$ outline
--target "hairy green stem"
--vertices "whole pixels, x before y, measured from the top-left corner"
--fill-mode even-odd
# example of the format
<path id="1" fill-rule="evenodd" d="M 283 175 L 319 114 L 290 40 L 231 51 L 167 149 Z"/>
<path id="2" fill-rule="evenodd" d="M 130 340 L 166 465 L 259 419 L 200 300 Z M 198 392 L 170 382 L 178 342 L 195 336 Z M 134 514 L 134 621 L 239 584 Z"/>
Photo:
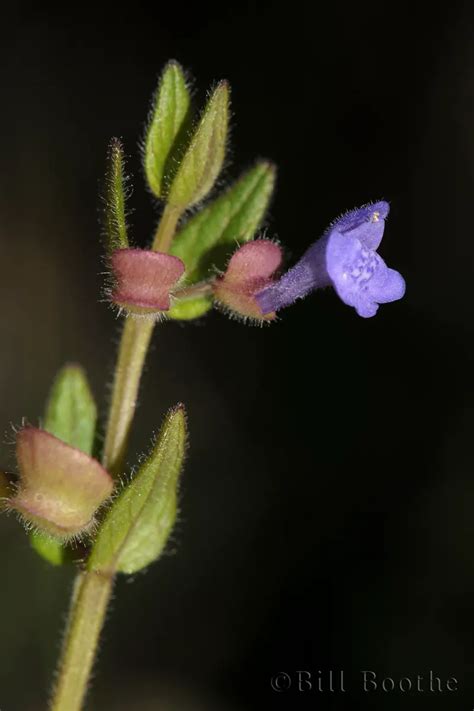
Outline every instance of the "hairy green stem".
<path id="1" fill-rule="evenodd" d="M 124 325 L 114 379 L 113 389 L 103 455 L 103 465 L 113 476 L 119 474 L 124 459 L 128 437 L 135 410 L 143 367 L 153 331 L 154 323 L 153 319 L 127 317 Z M 167 205 L 164 210 L 152 247 L 156 251 L 168 251 L 171 245 L 181 213 L 179 208 Z"/>
<path id="2" fill-rule="evenodd" d="M 96 654 L 98 644 L 112 590 L 114 575 L 85 571 L 81 571 L 77 575 L 56 683 L 49 711 L 78 711 L 82 709 L 90 675 Z M 142 372 L 154 327 L 153 319 L 134 319 L 127 316 L 123 329 L 114 377 L 111 401 L 103 454 L 103 465 L 114 475 L 120 475 L 125 456 L 128 438 L 135 411 Z M 153 243 L 153 250 L 168 251 L 182 211 L 166 206 Z"/>
<path id="3" fill-rule="evenodd" d="M 104 620 L 113 585 L 113 576 L 92 572 L 80 572 L 77 577 L 75 582 L 68 624 L 64 642 L 61 664 L 58 673 L 58 678 L 50 708 L 51 711 L 80 711 L 82 706 L 96 652 L 97 644 Z"/>
<path id="4" fill-rule="evenodd" d="M 165 208 L 153 241 L 152 249 L 156 251 L 167 252 L 169 251 L 176 229 L 177 225 L 182 213 L 182 209 L 168 204 Z"/>
<path id="5" fill-rule="evenodd" d="M 116 476 L 120 474 L 126 451 L 128 437 L 136 406 L 140 382 L 144 364 L 154 326 L 154 321 L 150 319 L 135 319 L 127 316 L 123 329 L 115 372 L 108 424 L 106 434 L 103 455 L 103 465 L 111 474 Z"/>

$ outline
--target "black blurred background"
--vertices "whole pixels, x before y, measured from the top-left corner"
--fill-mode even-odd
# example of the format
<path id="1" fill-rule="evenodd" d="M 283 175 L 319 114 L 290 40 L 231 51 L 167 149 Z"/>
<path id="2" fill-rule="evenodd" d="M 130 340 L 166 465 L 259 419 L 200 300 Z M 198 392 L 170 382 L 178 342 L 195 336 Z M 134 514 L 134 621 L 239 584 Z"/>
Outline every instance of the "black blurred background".
<path id="1" fill-rule="evenodd" d="M 180 400 L 188 404 L 191 445 L 183 483 L 180 521 L 167 556 L 145 574 L 118 583 L 88 707 L 92 710 L 237 711 L 312 709 L 471 709 L 474 705 L 474 464 L 473 460 L 474 240 L 471 215 L 474 165 L 474 9 L 471 3 L 415 4 L 406 12 L 380 3 L 180 5 L 133 3 L 122 10 L 103 6 L 58 12 L 26 5 L 2 9 L 0 147 L 0 339 L 0 423 L 4 431 L 3 466 L 12 467 L 11 424 L 39 417 L 52 378 L 66 360 L 84 364 L 104 414 L 120 325 L 98 295 L 102 286 L 98 195 L 108 139 L 117 134 L 125 140 L 134 181 L 132 235 L 144 246 L 158 215 L 144 187 L 137 148 L 159 72 L 168 58 L 176 58 L 193 73 L 199 103 L 214 80 L 227 77 L 233 89 L 233 146 L 223 185 L 260 156 L 273 159 L 279 167 L 278 187 L 266 231 L 282 240 L 290 262 L 343 210 L 383 197 L 393 205 L 381 251 L 388 264 L 404 274 L 408 287 L 404 301 L 382 307 L 375 319 L 361 320 L 331 292 L 317 293 L 291 309 L 270 329 L 249 328 L 215 313 L 195 325 L 158 327 L 143 386 L 130 457 L 145 449 L 167 408 Z M 68 602 L 72 571 L 52 569 L 35 555 L 13 516 L 0 520 L 2 571 L 0 590 L 0 708 L 4 711 L 44 710 Z M 457 693 L 361 693 L 360 670 L 374 670 L 379 677 L 455 676 Z M 278 672 L 312 671 L 314 678 L 331 670 L 345 670 L 347 692 L 272 692 L 269 678 Z"/>

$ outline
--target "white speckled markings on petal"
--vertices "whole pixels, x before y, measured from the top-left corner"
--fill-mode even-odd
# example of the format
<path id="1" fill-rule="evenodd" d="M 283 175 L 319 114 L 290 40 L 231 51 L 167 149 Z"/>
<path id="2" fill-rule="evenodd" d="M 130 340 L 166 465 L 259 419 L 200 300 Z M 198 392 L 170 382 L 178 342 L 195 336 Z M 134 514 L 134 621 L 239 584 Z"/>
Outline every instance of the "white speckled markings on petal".
<path id="1" fill-rule="evenodd" d="M 366 318 L 375 315 L 378 309 L 378 304 L 385 303 L 399 299 L 403 295 L 405 287 L 402 277 L 395 271 L 388 268 L 383 260 L 374 250 L 368 249 L 354 236 L 334 231 L 329 237 L 326 255 L 328 272 L 335 288 L 341 299 L 347 304 L 354 307 L 359 315 Z"/>

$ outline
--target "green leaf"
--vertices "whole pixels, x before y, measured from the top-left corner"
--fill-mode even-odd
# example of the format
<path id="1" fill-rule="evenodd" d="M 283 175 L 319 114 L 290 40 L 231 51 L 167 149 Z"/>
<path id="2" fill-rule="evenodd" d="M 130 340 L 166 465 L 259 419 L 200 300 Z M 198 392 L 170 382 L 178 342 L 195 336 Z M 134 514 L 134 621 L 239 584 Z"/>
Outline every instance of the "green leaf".
<path id="1" fill-rule="evenodd" d="M 193 284 L 205 279 L 212 267 L 224 268 L 230 253 L 235 249 L 236 244 L 251 240 L 261 224 L 267 210 L 275 184 L 275 167 L 270 163 L 263 161 L 258 163 L 231 186 L 228 190 L 189 220 L 177 235 L 171 247 L 171 253 L 183 260 L 186 265 L 186 283 Z M 192 300 L 177 301 L 168 313 L 172 318 L 179 319 L 195 318 L 202 315 L 212 307 L 212 301 L 208 298 L 200 296 Z"/>
<path id="2" fill-rule="evenodd" d="M 69 551 L 57 541 L 39 532 L 32 532 L 30 535 L 30 542 L 33 549 L 43 558 L 51 564 L 55 566 L 60 566 L 70 559 Z"/>
<path id="3" fill-rule="evenodd" d="M 44 421 L 44 429 L 68 444 L 90 455 L 93 448 L 97 416 L 96 405 L 83 369 L 77 365 L 67 365 L 58 374 L 53 384 L 47 405 Z"/>
<path id="4" fill-rule="evenodd" d="M 128 196 L 127 183 L 127 178 L 124 171 L 124 155 L 122 143 L 116 137 L 110 142 L 108 157 L 108 165 L 106 177 L 105 219 L 107 243 L 107 247 L 110 252 L 114 250 L 128 247 L 128 242 L 126 216 L 126 200 Z"/>
<path id="5" fill-rule="evenodd" d="M 213 302 L 211 297 L 207 296 L 199 296 L 193 298 L 178 300 L 167 313 L 172 318 L 178 320 L 190 320 L 199 318 L 207 313 L 212 308 Z"/>
<path id="6" fill-rule="evenodd" d="M 270 162 L 262 161 L 240 177 L 231 187 L 188 221 L 175 237 L 171 249 L 171 254 L 180 258 L 186 265 L 187 283 L 195 283 L 205 278 L 210 264 L 208 256 L 210 251 L 221 245 L 235 247 L 236 242 L 246 242 L 252 238 L 262 222 L 269 204 L 275 183 L 275 168 Z"/>
<path id="7" fill-rule="evenodd" d="M 168 200 L 171 205 L 182 210 L 188 209 L 206 197 L 213 186 L 221 170 L 225 156 L 229 116 L 229 87 L 226 81 L 221 81 L 217 86 L 210 98 L 174 177 L 168 196 Z"/>
<path id="8" fill-rule="evenodd" d="M 162 197 L 166 194 L 166 190 L 170 175 L 173 171 L 173 162 L 177 162 L 179 150 L 186 132 L 189 116 L 191 99 L 184 73 L 180 65 L 175 61 L 171 61 L 166 65 L 160 80 L 145 139 L 144 154 L 144 165 L 146 177 L 150 188 L 155 196 Z"/>
<path id="9" fill-rule="evenodd" d="M 98 571 L 132 573 L 137 572 L 157 559 L 163 550 L 176 518 L 177 506 L 177 489 L 184 456 L 186 440 L 186 427 L 184 406 L 177 406 L 168 413 L 157 440 L 149 456 L 139 469 L 136 475 L 111 506 L 100 528 L 88 562 L 88 569 Z"/>
<path id="10" fill-rule="evenodd" d="M 93 447 L 97 416 L 96 405 L 83 369 L 77 365 L 67 365 L 58 374 L 51 389 L 44 419 L 44 429 L 68 444 L 91 455 Z M 70 551 L 59 542 L 40 533 L 32 532 L 30 536 L 31 545 L 39 555 L 54 565 L 59 565 L 71 559 Z"/>

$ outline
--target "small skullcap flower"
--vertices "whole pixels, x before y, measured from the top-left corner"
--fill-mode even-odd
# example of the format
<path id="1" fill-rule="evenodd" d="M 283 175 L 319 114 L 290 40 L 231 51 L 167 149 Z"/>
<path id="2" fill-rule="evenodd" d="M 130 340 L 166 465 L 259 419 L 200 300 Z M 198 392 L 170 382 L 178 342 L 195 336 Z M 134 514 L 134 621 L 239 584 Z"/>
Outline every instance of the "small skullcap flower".
<path id="1" fill-rule="evenodd" d="M 214 296 L 219 303 L 235 314 L 257 320 L 272 320 L 276 315 L 270 311 L 264 315 L 255 298 L 255 294 L 267 286 L 272 282 L 272 276 L 279 267 L 282 260 L 281 248 L 276 244 L 268 240 L 259 239 L 247 243 L 240 247 L 233 255 L 230 260 L 225 273 L 214 285 Z"/>
<path id="2" fill-rule="evenodd" d="M 115 282 L 111 297 L 112 301 L 133 313 L 140 314 L 153 313 L 170 310 L 170 293 L 184 273 L 185 265 L 179 258 L 165 253 L 150 250 L 132 249 L 119 249 L 112 253 L 110 261 Z"/>
<path id="3" fill-rule="evenodd" d="M 8 502 L 8 506 L 17 511 L 27 523 L 56 538 L 67 540 L 88 531 L 94 523 L 94 514 L 112 493 L 114 484 L 110 474 L 94 459 L 85 453 L 67 444 L 44 430 L 29 426 L 24 428 L 17 434 L 16 449 L 19 472 L 19 483 L 16 493 Z"/>
<path id="4" fill-rule="evenodd" d="M 374 316 L 378 309 L 379 304 L 395 301 L 402 298 L 405 292 L 405 283 L 403 277 L 396 271 L 388 267 L 376 251 L 382 239 L 385 223 L 389 210 L 388 202 L 380 201 L 348 212 L 333 223 L 323 236 L 310 247 L 296 265 L 284 274 L 280 280 L 262 290 L 255 297 L 264 313 L 273 312 L 287 306 L 318 288 L 332 285 L 343 302 L 355 308 L 358 314 L 365 318 Z"/>

